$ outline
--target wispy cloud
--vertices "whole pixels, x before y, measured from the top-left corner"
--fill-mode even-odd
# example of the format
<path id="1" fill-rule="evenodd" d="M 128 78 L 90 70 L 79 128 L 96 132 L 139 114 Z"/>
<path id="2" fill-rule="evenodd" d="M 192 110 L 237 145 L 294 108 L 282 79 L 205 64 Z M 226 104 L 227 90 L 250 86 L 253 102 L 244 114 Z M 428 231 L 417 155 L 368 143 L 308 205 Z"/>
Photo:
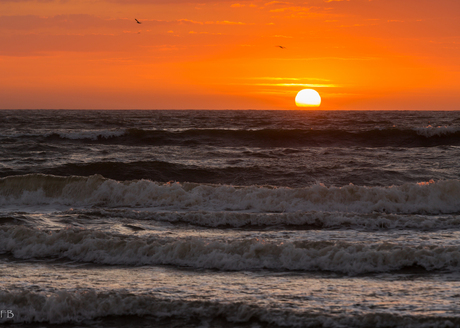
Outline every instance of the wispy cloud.
<path id="1" fill-rule="evenodd" d="M 264 80 L 281 81 L 320 81 L 327 82 L 331 81 L 329 79 L 319 78 L 313 78 L 309 77 L 305 78 L 293 77 L 252 77 L 248 79 L 260 80 Z"/>
<path id="2" fill-rule="evenodd" d="M 362 56 L 364 57 L 319 57 L 299 58 L 274 58 L 274 60 L 278 60 L 285 61 L 287 60 L 292 61 L 322 61 L 329 60 L 350 61 L 368 61 L 379 60 L 382 58 L 380 57 L 368 57 Z"/>
<path id="3" fill-rule="evenodd" d="M 215 22 L 207 22 L 204 24 L 209 24 L 226 25 L 246 25 L 245 23 L 241 22 L 225 21 L 217 21 Z"/>
<path id="4" fill-rule="evenodd" d="M 223 20 L 224 21 L 200 21 L 188 19 L 165 20 L 151 19 L 139 17 L 143 24 L 142 26 L 135 24 L 134 19 L 122 18 L 111 19 L 87 14 L 68 14 L 64 15 L 45 16 L 31 15 L 0 16 L 0 29 L 5 30 L 25 31 L 30 30 L 35 32 L 39 29 L 47 29 L 55 34 L 61 30 L 77 30 L 100 29 L 109 29 L 115 32 L 119 29 L 125 30 L 130 27 L 135 28 L 141 27 L 149 29 L 155 26 L 180 24 L 201 25 L 247 25 L 243 22 Z"/>
<path id="5" fill-rule="evenodd" d="M 179 20 L 175 20 L 180 23 L 191 24 L 195 24 L 204 25 L 204 22 L 198 21 L 187 19 L 177 19 Z"/>
<path id="6" fill-rule="evenodd" d="M 290 7 L 286 7 L 274 9 L 270 10 L 270 12 L 283 12 L 287 11 L 300 12 L 307 11 L 311 8 L 296 6 L 292 6 Z"/>
<path id="7" fill-rule="evenodd" d="M 203 25 L 210 25 L 214 24 L 219 25 L 246 25 L 246 24 L 242 22 L 228 21 L 227 20 L 223 21 L 204 21 L 206 22 L 192 20 L 188 19 L 180 19 L 176 21 L 180 23 L 194 24 Z"/>
<path id="8" fill-rule="evenodd" d="M 247 4 L 235 3 L 230 6 L 234 8 L 245 7 L 249 7 L 254 8 L 258 6 L 252 3 L 245 5 Z"/>
<path id="9" fill-rule="evenodd" d="M 325 88 L 340 87 L 340 85 L 334 84 L 325 84 L 297 83 L 257 83 L 255 84 L 250 84 L 253 85 L 262 86 L 281 87 L 301 87 L 320 88 Z"/>
<path id="10" fill-rule="evenodd" d="M 292 3 L 288 2 L 276 1 L 272 1 L 264 4 L 265 6 L 274 5 L 288 5 Z"/>
<path id="11" fill-rule="evenodd" d="M 200 34 L 215 35 L 221 35 L 222 33 L 205 32 L 199 32 L 193 31 L 189 31 L 189 34 Z"/>

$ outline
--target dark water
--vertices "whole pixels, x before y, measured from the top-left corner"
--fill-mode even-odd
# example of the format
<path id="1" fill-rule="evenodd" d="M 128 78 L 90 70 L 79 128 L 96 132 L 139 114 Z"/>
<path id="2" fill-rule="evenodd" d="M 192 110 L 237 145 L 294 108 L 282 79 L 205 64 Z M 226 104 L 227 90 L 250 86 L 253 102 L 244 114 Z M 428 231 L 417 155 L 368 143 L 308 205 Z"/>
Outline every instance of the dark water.
<path id="1" fill-rule="evenodd" d="M 0 111 L 0 312 L 0 322 L 22 327 L 53 325 L 75 327 L 460 327 L 460 112 L 429 112 L 213 111 Z"/>

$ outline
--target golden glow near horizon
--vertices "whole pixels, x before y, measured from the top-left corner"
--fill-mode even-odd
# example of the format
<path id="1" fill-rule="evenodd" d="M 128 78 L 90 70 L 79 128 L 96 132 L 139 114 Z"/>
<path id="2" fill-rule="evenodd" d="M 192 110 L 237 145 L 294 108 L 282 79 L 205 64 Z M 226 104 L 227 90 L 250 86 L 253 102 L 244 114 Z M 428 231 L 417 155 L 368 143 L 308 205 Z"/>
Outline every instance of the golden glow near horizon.
<path id="1" fill-rule="evenodd" d="M 299 91 L 296 96 L 295 98 L 295 102 L 298 107 L 319 107 L 321 103 L 321 98 L 319 94 L 316 90 L 310 89 L 304 89 L 300 91 Z"/>
<path id="2" fill-rule="evenodd" d="M 190 0 L 159 1 L 131 0 L 2 0 L 0 7 L 0 108 L 52 108 L 153 109 L 157 108 L 242 109 L 296 109 L 293 99 L 301 88 L 315 88 L 323 99 L 322 109 L 460 109 L 460 34 L 460 1 L 374 0 L 325 1 L 321 0 L 264 1 Z"/>

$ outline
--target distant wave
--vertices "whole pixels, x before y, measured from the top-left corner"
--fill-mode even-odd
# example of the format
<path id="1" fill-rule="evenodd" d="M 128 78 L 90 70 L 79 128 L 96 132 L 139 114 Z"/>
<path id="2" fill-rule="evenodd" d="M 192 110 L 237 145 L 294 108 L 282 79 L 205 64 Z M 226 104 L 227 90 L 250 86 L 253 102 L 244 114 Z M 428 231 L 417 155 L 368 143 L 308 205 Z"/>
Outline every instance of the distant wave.
<path id="1" fill-rule="evenodd" d="M 209 183 L 238 184 L 252 184 L 256 181 L 264 181 L 265 184 L 278 185 L 286 184 L 286 181 L 293 181 L 293 183 L 302 184 L 313 182 L 315 177 L 306 169 L 302 172 L 304 175 L 300 177 L 298 173 L 287 170 L 283 170 L 278 167 L 265 166 L 253 164 L 244 168 L 226 163 L 223 167 L 215 166 L 196 165 L 190 164 L 185 161 L 181 163 L 155 160 L 147 161 L 121 162 L 112 160 L 110 161 L 100 161 L 85 163 L 68 163 L 53 167 L 43 168 L 33 167 L 33 170 L 27 169 L 23 171 L 19 169 L 0 172 L 0 176 L 15 175 L 30 173 L 39 173 L 67 176 L 71 175 L 86 176 L 97 174 L 116 180 L 133 180 L 142 178 L 157 181 L 166 182 L 171 180 L 182 181 L 197 181 Z"/>
<path id="2" fill-rule="evenodd" d="M 400 147 L 422 147 L 442 145 L 460 145 L 460 127 L 454 126 L 434 127 L 429 126 L 410 129 L 389 128 L 368 130 L 294 129 L 251 129 L 247 130 L 229 129 L 195 129 L 173 130 L 149 130 L 132 128 L 128 129 L 102 130 L 70 131 L 62 131 L 50 132 L 40 137 L 47 141 L 97 142 L 121 144 L 172 145 L 194 145 L 198 144 L 267 147 L 321 146 L 348 146 L 353 145 L 375 147 L 395 146 Z M 37 135 L 20 135 L 16 136 L 4 136 L 9 138 L 30 137 L 37 137 Z"/>
<path id="3" fill-rule="evenodd" d="M 454 136 L 459 135 L 460 130 L 460 126 L 440 126 L 434 127 L 430 125 L 429 126 L 420 128 L 416 128 L 414 129 L 417 133 L 418 134 L 424 136 L 428 138 L 436 136 L 447 136 L 451 135 Z"/>
<path id="4" fill-rule="evenodd" d="M 73 131 L 63 132 L 57 133 L 58 136 L 63 139 L 71 139 L 75 140 L 80 139 L 89 139 L 93 140 L 102 139 L 108 139 L 122 136 L 126 134 L 126 130 L 122 129 L 117 130 L 97 130 L 77 131 Z M 53 136 L 55 134 L 51 134 L 48 136 Z"/>
<path id="5" fill-rule="evenodd" d="M 0 179 L 0 204 L 28 204 L 32 205 L 49 204 L 63 204 L 75 206 L 84 206 L 151 207 L 159 209 L 220 211 L 219 210 L 258 212 L 333 211 L 364 213 L 380 212 L 391 213 L 427 213 L 432 214 L 460 212 L 460 180 L 433 181 L 418 183 L 407 183 L 399 186 L 381 187 L 372 187 L 349 185 L 342 187 L 327 187 L 319 183 L 303 188 L 291 188 L 283 187 L 275 188 L 254 186 L 238 187 L 227 185 L 213 185 L 194 183 L 160 183 L 147 180 L 119 181 L 104 178 L 98 174 L 88 177 L 73 176 L 69 177 L 35 174 L 20 176 L 12 176 Z"/>
<path id="6" fill-rule="evenodd" d="M 83 140 L 87 139 L 89 140 L 108 139 L 121 136 L 125 134 L 127 130 L 123 129 L 102 129 L 100 130 L 80 130 L 52 131 L 46 132 L 42 134 L 34 133 L 20 133 L 0 134 L 0 138 L 6 138 L 10 139 L 21 138 L 38 138 L 38 137 L 50 139 L 56 138 L 74 140 Z"/>
<path id="7" fill-rule="evenodd" d="M 366 243 L 339 241 L 284 240 L 280 242 L 255 238 L 251 239 L 222 241 L 196 236 L 184 238 L 172 238 L 153 236 L 118 236 L 107 232 L 77 228 L 70 228 L 57 231 L 45 231 L 23 226 L 2 226 L 0 230 L 0 252 L 12 254 L 17 259 L 65 258 L 77 261 L 113 265 L 168 265 L 188 267 L 196 269 L 211 269 L 237 271 L 267 269 L 281 271 L 329 271 L 353 275 L 366 273 L 387 272 L 415 267 L 419 267 L 429 271 L 442 269 L 460 272 L 460 246 L 446 246 L 440 245 L 432 246 L 391 243 Z"/>

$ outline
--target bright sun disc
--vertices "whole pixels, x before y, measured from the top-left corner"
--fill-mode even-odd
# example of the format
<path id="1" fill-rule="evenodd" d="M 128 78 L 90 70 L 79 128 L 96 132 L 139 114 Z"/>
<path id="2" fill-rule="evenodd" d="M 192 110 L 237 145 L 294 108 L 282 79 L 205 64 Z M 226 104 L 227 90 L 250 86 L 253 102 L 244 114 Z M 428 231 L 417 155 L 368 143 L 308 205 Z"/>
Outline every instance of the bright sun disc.
<path id="1" fill-rule="evenodd" d="M 300 107 L 316 107 L 320 106 L 321 102 L 321 98 L 318 92 L 312 89 L 303 89 L 297 93 L 295 100 L 297 106 Z"/>

